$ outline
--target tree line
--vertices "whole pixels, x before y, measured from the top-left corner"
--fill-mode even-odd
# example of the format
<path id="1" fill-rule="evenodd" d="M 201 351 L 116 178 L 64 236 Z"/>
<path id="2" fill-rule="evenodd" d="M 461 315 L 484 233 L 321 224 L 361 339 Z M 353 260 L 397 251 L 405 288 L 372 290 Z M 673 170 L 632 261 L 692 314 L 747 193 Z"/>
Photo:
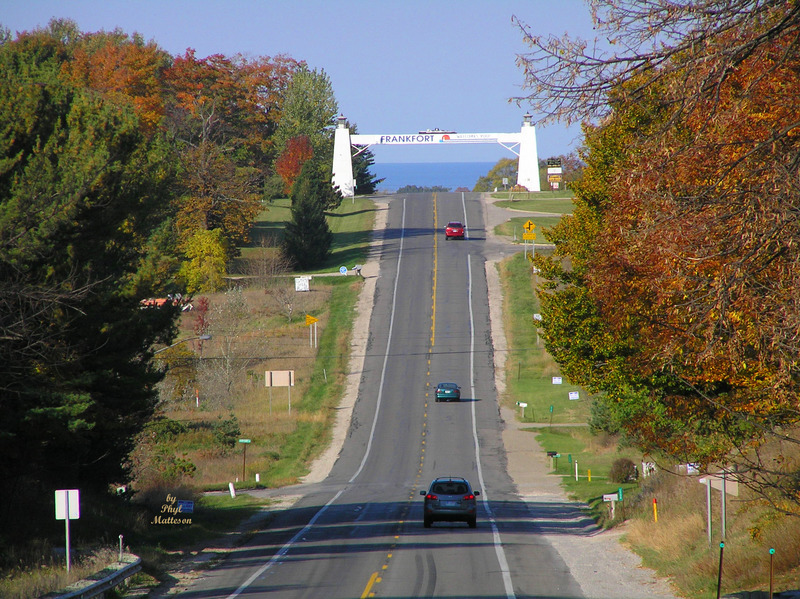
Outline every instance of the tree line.
<path id="1" fill-rule="evenodd" d="M 594 393 L 593 427 L 617 433 L 649 454 L 697 464 L 711 470 L 725 468 L 781 511 L 800 513 L 800 470 L 797 465 L 800 410 L 800 303 L 796 292 L 800 267 L 800 94 L 800 4 L 778 0 L 697 0 L 679 3 L 662 0 L 648 2 L 592 0 L 596 40 L 533 36 L 524 23 L 517 21 L 531 50 L 520 57 L 528 95 L 517 97 L 553 120 L 584 122 L 583 179 L 573 184 L 576 210 L 547 233 L 557 248 L 553 257 L 536 256 L 544 282 L 539 288 L 546 346 L 571 380 Z"/>
<path id="2" fill-rule="evenodd" d="M 55 488 L 107 489 L 108 485 L 129 480 L 128 457 L 137 434 L 155 413 L 156 385 L 163 375 L 152 364 L 153 347 L 174 341 L 179 306 L 141 310 L 141 299 L 221 289 L 227 266 L 248 239 L 253 220 L 270 198 L 290 196 L 294 207 L 282 250 L 298 269 L 313 268 L 330 253 L 330 234 L 324 214 L 342 200 L 330 184 L 333 128 L 338 109 L 328 75 L 290 57 L 198 56 L 192 49 L 173 57 L 154 43 L 120 31 L 83 33 L 72 20 L 54 20 L 45 28 L 13 35 L 0 28 L 0 408 L 0 495 L 8 499 L 0 509 L 5 521 L 23 508 L 28 520 L 53 517 L 47 502 Z M 374 192 L 371 153 L 363 153 L 355 163 L 357 193 Z"/>

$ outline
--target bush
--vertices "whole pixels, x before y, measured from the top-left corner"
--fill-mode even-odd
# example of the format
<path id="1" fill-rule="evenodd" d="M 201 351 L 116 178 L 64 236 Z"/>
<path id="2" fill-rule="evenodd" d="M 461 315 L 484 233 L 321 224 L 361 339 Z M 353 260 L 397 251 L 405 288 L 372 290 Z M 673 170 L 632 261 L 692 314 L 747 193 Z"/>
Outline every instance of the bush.
<path id="1" fill-rule="evenodd" d="M 610 480 L 617 483 L 623 483 L 633 481 L 638 478 L 638 472 L 634 463 L 629 458 L 619 458 L 613 462 L 609 475 Z"/>
<path id="2" fill-rule="evenodd" d="M 163 417 L 160 417 L 150 422 L 147 426 L 147 431 L 152 440 L 157 443 L 169 442 L 179 435 L 187 432 L 187 427 L 179 421 Z"/>
<path id="3" fill-rule="evenodd" d="M 229 448 L 235 447 L 241 434 L 238 420 L 232 412 L 229 418 L 224 421 L 220 415 L 213 426 L 213 435 L 216 442 L 224 447 Z"/>

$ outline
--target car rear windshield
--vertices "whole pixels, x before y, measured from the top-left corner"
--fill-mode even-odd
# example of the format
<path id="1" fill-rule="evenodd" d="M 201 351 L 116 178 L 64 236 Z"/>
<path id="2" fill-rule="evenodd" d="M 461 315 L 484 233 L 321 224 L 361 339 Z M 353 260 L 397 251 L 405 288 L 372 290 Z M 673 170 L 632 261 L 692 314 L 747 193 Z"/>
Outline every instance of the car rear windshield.
<path id="1" fill-rule="evenodd" d="M 437 494 L 448 495 L 459 495 L 467 493 L 467 486 L 463 483 L 438 483 L 433 486 L 433 492 Z"/>

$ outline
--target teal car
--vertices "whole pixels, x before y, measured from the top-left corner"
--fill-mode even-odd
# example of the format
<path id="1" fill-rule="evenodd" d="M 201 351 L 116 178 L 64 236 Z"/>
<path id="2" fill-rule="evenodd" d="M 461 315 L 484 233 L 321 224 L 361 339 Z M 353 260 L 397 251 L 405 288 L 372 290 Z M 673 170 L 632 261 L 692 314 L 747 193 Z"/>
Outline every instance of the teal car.
<path id="1" fill-rule="evenodd" d="M 457 384 L 449 382 L 442 382 L 437 385 L 435 393 L 436 402 L 445 401 L 460 401 L 460 388 Z"/>

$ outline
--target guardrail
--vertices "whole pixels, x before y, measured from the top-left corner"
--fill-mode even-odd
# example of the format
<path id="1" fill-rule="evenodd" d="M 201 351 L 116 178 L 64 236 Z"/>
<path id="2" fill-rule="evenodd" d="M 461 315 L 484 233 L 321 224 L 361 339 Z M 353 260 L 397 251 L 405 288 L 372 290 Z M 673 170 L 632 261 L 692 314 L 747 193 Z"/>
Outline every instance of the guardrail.
<path id="1" fill-rule="evenodd" d="M 85 579 L 70 585 L 65 593 L 47 595 L 47 599 L 87 599 L 98 596 L 122 583 L 128 578 L 141 570 L 141 558 L 132 554 L 122 554 L 122 560 L 110 565 L 94 577 L 100 576 L 109 573 L 102 578 Z"/>

